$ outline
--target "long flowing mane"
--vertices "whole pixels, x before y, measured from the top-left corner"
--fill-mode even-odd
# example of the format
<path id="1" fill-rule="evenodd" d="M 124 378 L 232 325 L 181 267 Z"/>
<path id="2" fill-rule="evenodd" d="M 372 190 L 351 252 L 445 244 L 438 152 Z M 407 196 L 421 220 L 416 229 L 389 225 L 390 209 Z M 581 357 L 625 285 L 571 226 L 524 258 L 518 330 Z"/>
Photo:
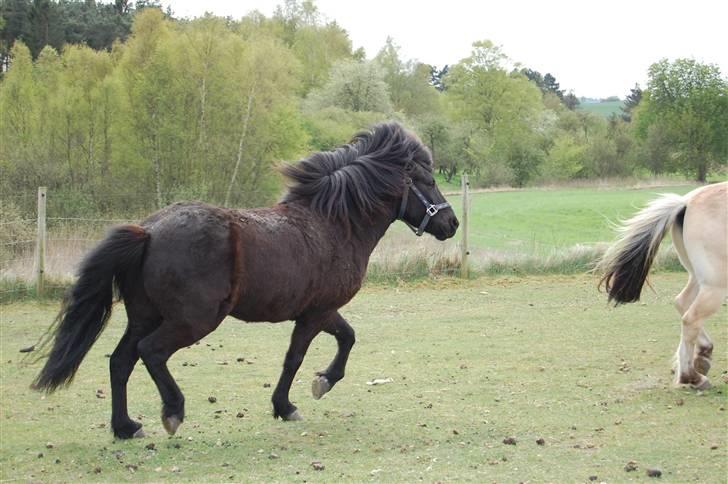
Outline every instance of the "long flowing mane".
<path id="1" fill-rule="evenodd" d="M 369 218 L 384 213 L 391 202 L 403 193 L 405 173 L 416 163 L 427 170 L 432 170 L 432 157 L 426 146 L 412 133 L 396 122 L 377 124 L 371 130 L 358 133 L 350 143 L 327 152 L 318 152 L 299 162 L 282 167 L 280 172 L 292 182 L 282 202 L 302 201 L 307 202 L 310 208 L 328 218 L 342 223 L 357 218 Z"/>

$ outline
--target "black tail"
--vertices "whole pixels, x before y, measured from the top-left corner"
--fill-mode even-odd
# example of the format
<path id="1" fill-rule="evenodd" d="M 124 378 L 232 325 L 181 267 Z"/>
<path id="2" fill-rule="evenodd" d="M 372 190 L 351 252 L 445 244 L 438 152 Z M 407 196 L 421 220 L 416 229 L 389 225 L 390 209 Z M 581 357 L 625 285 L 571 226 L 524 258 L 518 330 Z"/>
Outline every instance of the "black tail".
<path id="1" fill-rule="evenodd" d="M 43 344 L 53 341 L 53 346 L 44 367 L 33 383 L 33 388 L 51 393 L 59 387 L 70 384 L 81 362 L 104 328 L 111 314 L 114 283 L 122 289 L 126 282 L 138 277 L 149 235 L 142 227 L 134 225 L 124 225 L 112 229 L 106 238 L 85 257 L 80 267 L 78 280 L 65 297 L 62 308 L 52 326 Z"/>

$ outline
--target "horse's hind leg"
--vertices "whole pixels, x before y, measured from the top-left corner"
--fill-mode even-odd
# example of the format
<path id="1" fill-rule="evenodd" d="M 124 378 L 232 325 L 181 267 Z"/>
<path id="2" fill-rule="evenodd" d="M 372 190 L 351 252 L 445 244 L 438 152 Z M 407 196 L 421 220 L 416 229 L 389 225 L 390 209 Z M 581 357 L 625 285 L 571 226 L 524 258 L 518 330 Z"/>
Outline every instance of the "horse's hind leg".
<path id="1" fill-rule="evenodd" d="M 319 315 L 318 317 L 308 317 L 297 319 L 295 325 L 288 350 L 286 354 L 282 372 L 272 397 L 273 409 L 275 418 L 280 417 L 286 421 L 302 419 L 296 407 L 289 400 L 290 387 L 296 374 L 302 363 L 311 341 L 319 334 L 326 320 Z"/>
<path id="2" fill-rule="evenodd" d="M 112 398 L 112 413 L 111 424 L 115 437 L 125 439 L 135 437 L 145 437 L 142 428 L 142 424 L 131 419 L 128 414 L 127 403 L 127 381 L 139 357 L 137 345 L 142 336 L 128 328 L 110 358 L 110 374 Z"/>
<path id="3" fill-rule="evenodd" d="M 167 360 L 179 349 L 193 344 L 215 329 L 221 321 L 222 316 L 208 323 L 191 324 L 183 322 L 172 321 L 165 319 L 157 329 L 139 342 L 138 347 L 139 354 L 158 389 L 163 403 L 161 415 L 163 426 L 170 435 L 174 435 L 177 429 L 184 419 L 184 396 L 167 368 Z"/>
<path id="4" fill-rule="evenodd" d="M 126 309 L 128 320 L 127 329 L 111 356 L 109 363 L 112 399 L 112 413 L 111 424 L 115 437 L 124 439 L 144 436 L 141 423 L 133 421 L 128 415 L 127 402 L 127 382 L 139 357 L 137 346 L 140 340 L 154 330 L 161 321 L 160 316 L 151 309 L 145 296 L 139 297 L 129 293 L 126 303 Z"/>
<path id="5" fill-rule="evenodd" d="M 338 348 L 336 355 L 326 370 L 316 373 L 317 375 L 312 384 L 312 393 L 315 399 L 319 399 L 325 394 L 340 380 L 344 377 L 345 369 L 349 354 L 355 342 L 355 333 L 353 329 L 343 317 L 337 313 L 335 318 L 332 319 L 328 325 L 323 328 L 324 331 L 334 336 L 337 340 Z"/>
<path id="6" fill-rule="evenodd" d="M 707 286 L 700 288 L 696 297 L 686 312 L 682 315 L 682 329 L 680 345 L 678 349 L 678 365 L 676 373 L 677 383 L 690 385 L 698 389 L 706 389 L 710 387 L 710 381 L 700 373 L 694 364 L 693 359 L 695 354 L 696 346 L 703 331 L 704 321 L 719 309 L 723 294 L 722 290 Z"/>
<path id="7" fill-rule="evenodd" d="M 674 304 L 681 317 L 686 313 L 698 294 L 699 286 L 689 269 L 689 276 L 687 284 L 675 298 L 674 300 Z M 673 373 L 677 375 L 677 372 L 679 361 L 680 343 L 674 356 L 673 365 Z M 679 251 L 678 252 L 680 259 L 685 267 L 691 268 L 685 257 L 685 262 Z"/>

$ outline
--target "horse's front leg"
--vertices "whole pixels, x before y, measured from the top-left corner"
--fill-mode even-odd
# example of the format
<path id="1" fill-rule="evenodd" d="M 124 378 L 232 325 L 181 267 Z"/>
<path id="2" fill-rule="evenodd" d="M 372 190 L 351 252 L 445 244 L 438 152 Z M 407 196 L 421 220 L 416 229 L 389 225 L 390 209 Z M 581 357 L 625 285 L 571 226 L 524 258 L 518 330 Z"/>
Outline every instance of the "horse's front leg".
<path id="1" fill-rule="evenodd" d="M 331 389 L 340 380 L 344 377 L 345 369 L 349 354 L 355 342 L 355 333 L 353 329 L 343 317 L 337 312 L 323 329 L 326 332 L 334 336 L 337 340 L 338 348 L 336 355 L 326 370 L 318 372 L 312 384 L 312 393 L 315 399 L 319 399 Z"/>
<path id="2" fill-rule="evenodd" d="M 272 397 L 274 418 L 281 418 L 285 421 L 298 420 L 302 419 L 297 409 L 289 400 L 289 391 L 295 375 L 300 367 L 311 342 L 322 329 L 325 318 L 317 317 L 304 317 L 296 320 L 289 347 L 286 354 L 281 375 Z"/>

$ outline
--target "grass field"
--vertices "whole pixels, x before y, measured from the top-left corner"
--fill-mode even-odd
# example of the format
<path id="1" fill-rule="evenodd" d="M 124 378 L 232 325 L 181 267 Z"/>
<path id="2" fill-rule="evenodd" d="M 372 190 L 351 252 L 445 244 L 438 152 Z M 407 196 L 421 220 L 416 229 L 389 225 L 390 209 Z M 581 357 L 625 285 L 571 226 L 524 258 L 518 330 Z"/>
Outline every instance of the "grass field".
<path id="1" fill-rule="evenodd" d="M 609 117 L 613 114 L 621 115 L 622 113 L 621 109 L 624 105 L 623 101 L 602 101 L 604 102 L 593 103 L 580 103 L 577 109 L 594 113 L 605 117 Z"/>
<path id="2" fill-rule="evenodd" d="M 476 191 L 472 193 L 468 241 L 471 254 L 470 265 L 475 273 L 575 273 L 588 271 L 594 261 L 615 237 L 614 224 L 631 216 L 660 193 L 669 192 L 685 194 L 698 185 L 675 185 L 644 188 L 607 187 L 536 189 L 501 191 Z M 386 279 L 388 274 L 408 274 L 425 275 L 430 271 L 458 272 L 462 231 L 452 239 L 441 244 L 430 237 L 415 238 L 403 224 L 395 223 L 384 238 L 375 252 L 370 265 L 370 278 Z M 657 264 L 667 268 L 679 268 L 677 258 L 671 251 L 663 250 Z M 448 199 L 460 218 L 462 215 L 462 198 L 458 195 L 448 195 Z"/>
<path id="3" fill-rule="evenodd" d="M 591 189 L 577 188 L 573 189 L 535 190 L 474 193 L 471 200 L 470 246 L 484 249 L 536 253 L 583 244 L 591 244 L 613 240 L 615 235 L 613 224 L 629 217 L 659 193 L 669 192 L 684 194 L 694 189 L 697 185 L 631 189 Z M 459 214 L 462 202 L 459 197 L 450 197 Z"/>
<path id="4" fill-rule="evenodd" d="M 336 350 L 333 338 L 323 334 L 313 343 L 290 394 L 306 420 L 290 424 L 272 420 L 269 400 L 288 342 L 291 325 L 243 324 L 229 320 L 200 344 L 176 353 L 169 366 L 187 396 L 187 418 L 176 437 L 166 437 L 159 420 L 160 397 L 141 364 L 130 379 L 130 414 L 144 423 L 147 439 L 115 442 L 109 430 L 110 400 L 108 357 L 123 332 L 125 315 L 118 306 L 110 324 L 87 357 L 70 389 L 46 397 L 27 389 L 39 366 L 21 366 L 19 349 L 34 343 L 57 312 L 57 304 L 16 303 L 2 307 L 0 350 L 0 478 L 4 481 L 44 482 L 194 481 L 393 482 L 439 481 L 502 482 L 588 482 L 590 476 L 604 482 L 645 481 L 647 467 L 659 468 L 665 482 L 725 482 L 728 466 L 725 371 L 727 367 L 728 329 L 725 306 L 707 327 L 717 348 L 711 377 L 715 388 L 703 393 L 671 387 L 670 360 L 679 339 L 679 321 L 670 301 L 685 281 L 684 273 L 659 273 L 651 279 L 656 292 L 646 289 L 642 303 L 609 309 L 592 278 L 584 276 L 494 277 L 463 281 L 448 279 L 395 286 L 368 286 L 342 312 L 357 330 L 357 342 L 349 361 L 347 376 L 322 400 L 314 402 L 309 393 L 313 372 L 326 366 Z M 391 377 L 392 383 L 369 387 L 368 380 Z M 637 471 L 624 470 L 629 461 L 636 462 Z M 325 469 L 315 471 L 311 462 L 320 462 Z M 506 437 L 515 438 L 515 446 L 503 443 Z"/>

